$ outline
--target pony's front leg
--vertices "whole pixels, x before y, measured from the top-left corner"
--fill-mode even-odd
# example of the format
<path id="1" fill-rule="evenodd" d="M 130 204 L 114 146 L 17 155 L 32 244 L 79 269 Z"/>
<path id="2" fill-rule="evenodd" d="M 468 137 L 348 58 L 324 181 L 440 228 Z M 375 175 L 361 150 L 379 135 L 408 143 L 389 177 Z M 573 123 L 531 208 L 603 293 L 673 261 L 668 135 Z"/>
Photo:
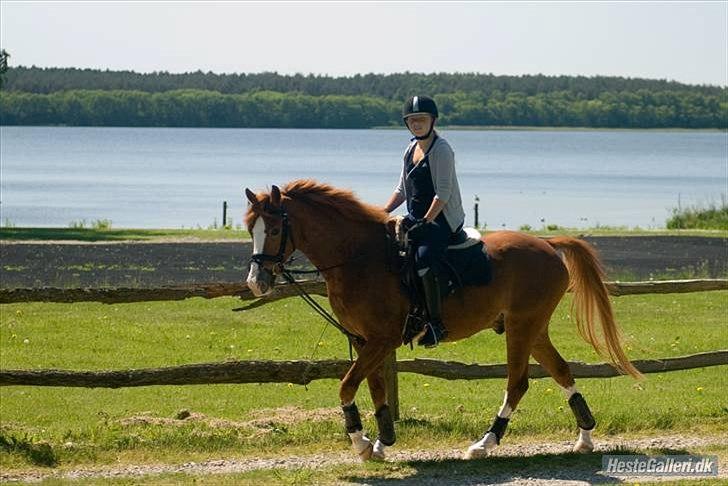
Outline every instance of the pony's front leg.
<path id="1" fill-rule="evenodd" d="M 346 430 L 352 442 L 352 447 L 362 460 L 367 460 L 373 458 L 382 458 L 384 441 L 378 440 L 379 450 L 375 457 L 374 445 L 364 432 L 359 411 L 354 400 L 359 386 L 364 379 L 374 374 L 374 382 L 378 382 L 376 376 L 381 374 L 373 373 L 380 368 L 385 358 L 393 348 L 385 344 L 369 341 L 362 348 L 357 347 L 358 357 L 342 381 L 340 387 L 340 398 L 344 415 Z M 380 414 L 386 422 L 386 416 L 391 421 L 387 408 L 385 414 Z M 383 378 L 380 386 L 384 387 Z M 387 399 L 384 395 L 383 403 Z"/>
<path id="2" fill-rule="evenodd" d="M 384 376 L 384 368 L 381 364 L 374 372 L 367 377 L 368 384 L 375 410 L 375 417 L 377 421 L 378 432 L 378 436 L 373 446 L 372 459 L 384 460 L 386 447 L 394 445 L 396 438 L 393 419 L 388 405 L 386 388 Z"/>
<path id="3" fill-rule="evenodd" d="M 352 443 L 352 447 L 362 460 L 367 460 L 372 458 L 373 454 L 373 445 L 370 439 L 364 433 L 359 411 L 354 401 L 346 405 L 342 405 L 342 409 L 345 417 L 345 426 Z"/>

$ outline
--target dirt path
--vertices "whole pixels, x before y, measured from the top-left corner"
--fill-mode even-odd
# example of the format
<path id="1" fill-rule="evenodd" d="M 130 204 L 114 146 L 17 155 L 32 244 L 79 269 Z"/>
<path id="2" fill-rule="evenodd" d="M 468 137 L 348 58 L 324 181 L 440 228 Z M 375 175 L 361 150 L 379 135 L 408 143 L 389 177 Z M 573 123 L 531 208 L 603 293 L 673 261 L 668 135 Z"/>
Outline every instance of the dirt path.
<path id="1" fill-rule="evenodd" d="M 239 283 L 244 279 L 251 250 L 251 242 L 155 242 L 145 243 L 121 242 L 109 243 L 47 242 L 14 242 L 2 241 L 0 245 L 0 285 L 4 288 L 35 287 L 130 287 L 211 283 Z M 728 273 L 728 238 L 709 237 L 640 236 L 636 237 L 586 237 L 600 252 L 610 278 L 614 280 L 645 280 L 651 277 L 725 277 Z M 306 259 L 301 254 L 298 259 L 305 265 Z"/>
<path id="2" fill-rule="evenodd" d="M 369 484 L 380 485 L 394 483 L 407 486 L 443 484 L 443 477 L 448 477 L 447 484 L 485 485 L 490 484 L 518 484 L 541 485 L 571 484 L 576 485 L 630 481 L 648 482 L 680 479 L 675 477 L 666 478 L 645 476 L 635 477 L 607 475 L 601 472 L 601 455 L 607 453 L 629 454 L 636 450 L 667 454 L 687 454 L 687 450 L 698 447 L 717 446 L 728 447 L 728 437 L 706 437 L 684 438 L 677 436 L 630 439 L 614 437 L 598 441 L 595 453 L 578 462 L 578 466 L 564 465 L 563 454 L 570 452 L 572 442 L 512 445 L 501 445 L 492 457 L 476 461 L 462 461 L 463 449 L 398 451 L 394 446 L 388 458 L 388 462 L 406 463 L 418 470 L 413 476 L 395 479 L 355 477 L 336 484 Z M 23 473 L 0 472 L 0 482 L 40 482 L 47 479 L 87 479 L 130 478 L 171 473 L 180 473 L 192 476 L 241 473 L 259 470 L 272 470 L 319 469 L 349 464 L 358 464 L 359 460 L 351 452 L 332 453 L 260 459 L 212 460 L 201 463 L 192 462 L 174 465 L 140 465 L 105 467 L 92 467 L 61 471 L 43 471 Z M 514 466 L 513 461 L 503 463 L 503 471 L 496 475 L 477 473 L 477 464 L 512 457 L 525 457 Z M 554 455 L 553 466 L 543 467 L 544 460 L 534 461 L 538 466 L 529 465 L 529 457 Z M 719 464 L 719 477 L 728 479 L 728 471 L 725 464 Z"/>

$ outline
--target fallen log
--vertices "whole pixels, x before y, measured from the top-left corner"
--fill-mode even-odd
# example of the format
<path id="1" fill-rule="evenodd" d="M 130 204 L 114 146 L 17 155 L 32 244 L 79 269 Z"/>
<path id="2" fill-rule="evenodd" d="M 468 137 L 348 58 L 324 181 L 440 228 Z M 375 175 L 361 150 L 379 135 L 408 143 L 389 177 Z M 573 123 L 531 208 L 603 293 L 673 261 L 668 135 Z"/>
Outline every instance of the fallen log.
<path id="1" fill-rule="evenodd" d="M 0 289 L 0 303 L 35 302 L 49 302 L 66 303 L 92 301 L 109 304 L 154 301 L 182 300 L 194 297 L 199 297 L 209 299 L 226 296 L 236 296 L 244 300 L 256 299 L 245 283 L 224 283 L 220 284 L 210 284 L 156 287 L 152 288 L 52 288 L 48 287 L 34 288 Z M 270 296 L 264 298 L 269 301 L 273 301 L 292 296 L 297 294 L 296 288 L 291 285 L 278 285 Z M 307 280 L 299 283 L 306 291 L 313 294 L 326 295 L 326 287 L 325 282 L 316 280 Z"/>
<path id="2" fill-rule="evenodd" d="M 333 378 L 341 378 L 351 366 L 351 362 L 340 360 L 329 360 L 325 361 L 233 361 L 221 363 L 194 364 L 171 367 L 138 369 L 111 371 L 78 371 L 50 369 L 46 370 L 0 370 L 0 386 L 18 385 L 105 388 L 114 388 L 159 385 L 227 384 L 259 383 L 284 383 L 307 384 L 316 379 Z"/>
<path id="3" fill-rule="evenodd" d="M 660 293 L 682 293 L 697 292 L 719 290 L 728 290 L 728 279 L 692 279 L 688 280 L 676 280 L 654 281 L 632 282 L 604 282 L 610 294 L 615 296 Z"/>
<path id="4" fill-rule="evenodd" d="M 505 378 L 507 374 L 507 364 L 466 364 L 454 362 L 425 359 L 415 359 L 396 363 L 398 372 L 411 372 L 450 380 L 463 379 Z M 728 349 L 679 357 L 669 358 L 638 360 L 632 360 L 633 365 L 642 373 L 652 373 L 683 370 L 713 366 L 728 365 Z M 576 378 L 603 378 L 623 375 L 609 363 L 590 364 L 582 362 L 568 362 L 572 375 Z M 550 376 L 539 364 L 529 363 L 529 377 L 534 378 L 541 378 Z"/>

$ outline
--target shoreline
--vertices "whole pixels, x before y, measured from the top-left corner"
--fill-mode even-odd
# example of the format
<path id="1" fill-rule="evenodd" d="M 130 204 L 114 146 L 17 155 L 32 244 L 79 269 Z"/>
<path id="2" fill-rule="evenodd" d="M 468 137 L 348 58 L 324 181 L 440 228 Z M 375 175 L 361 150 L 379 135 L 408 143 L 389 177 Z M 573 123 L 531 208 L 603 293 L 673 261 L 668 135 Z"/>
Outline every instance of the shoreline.
<path id="1" fill-rule="evenodd" d="M 251 238 L 247 231 L 236 229 L 202 229 L 144 228 L 121 228 L 102 230 L 89 228 L 79 229 L 60 227 L 0 227 L 0 245 L 45 244 L 109 244 L 132 243 L 146 244 L 175 243 L 203 243 L 250 242 Z M 627 237 L 637 238 L 646 237 L 689 237 L 728 238 L 728 229 L 675 229 L 657 228 L 653 229 L 635 228 L 572 228 L 560 227 L 554 230 L 542 229 L 533 229 L 529 231 L 521 231 L 517 229 L 504 229 L 508 231 L 518 231 L 539 237 L 572 236 L 581 238 L 594 236 Z M 482 235 L 504 230 L 500 229 L 493 230 L 478 228 Z"/>
<path id="2" fill-rule="evenodd" d="M 465 131 L 524 131 L 587 132 L 600 131 L 611 132 L 615 131 L 634 132 L 678 132 L 688 132 L 723 133 L 728 134 L 728 128 L 694 128 L 672 127 L 639 128 L 621 127 L 558 126 L 546 126 L 478 125 L 440 125 L 436 128 L 442 130 Z M 11 128 L 108 128 L 143 129 L 147 128 L 160 129 L 183 129 L 194 130 L 201 129 L 224 130 L 351 130 L 406 130 L 401 126 L 378 126 L 358 128 L 340 127 L 335 128 L 313 127 L 213 127 L 201 126 L 197 127 L 181 126 L 133 126 L 111 125 L 67 125 L 61 124 L 13 125 L 0 124 L 0 129 Z"/>
<path id="3" fill-rule="evenodd" d="M 642 132 L 687 132 L 728 133 L 728 128 L 724 129 L 712 128 L 683 128 L 679 127 L 661 128 L 641 128 L 619 127 L 598 127 L 576 126 L 518 126 L 496 125 L 438 125 L 438 130 L 473 131 L 548 131 L 567 132 L 571 131 L 578 132 L 609 131 Z M 399 129 L 402 127 L 375 126 L 370 129 L 381 130 Z"/>

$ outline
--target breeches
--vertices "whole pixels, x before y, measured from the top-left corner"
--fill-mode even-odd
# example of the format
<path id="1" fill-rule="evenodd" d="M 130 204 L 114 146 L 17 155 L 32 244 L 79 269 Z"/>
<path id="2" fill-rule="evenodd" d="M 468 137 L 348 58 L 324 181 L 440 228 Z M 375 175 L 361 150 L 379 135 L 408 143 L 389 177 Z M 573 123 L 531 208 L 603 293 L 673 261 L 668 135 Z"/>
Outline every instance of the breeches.
<path id="1" fill-rule="evenodd" d="M 417 269 L 419 274 L 423 275 L 427 269 L 432 269 L 436 274 L 440 273 L 441 261 L 445 254 L 451 235 L 451 231 L 446 221 L 437 221 L 445 218 L 438 218 L 437 220 L 427 225 L 425 233 L 418 243 L 415 260 Z"/>

